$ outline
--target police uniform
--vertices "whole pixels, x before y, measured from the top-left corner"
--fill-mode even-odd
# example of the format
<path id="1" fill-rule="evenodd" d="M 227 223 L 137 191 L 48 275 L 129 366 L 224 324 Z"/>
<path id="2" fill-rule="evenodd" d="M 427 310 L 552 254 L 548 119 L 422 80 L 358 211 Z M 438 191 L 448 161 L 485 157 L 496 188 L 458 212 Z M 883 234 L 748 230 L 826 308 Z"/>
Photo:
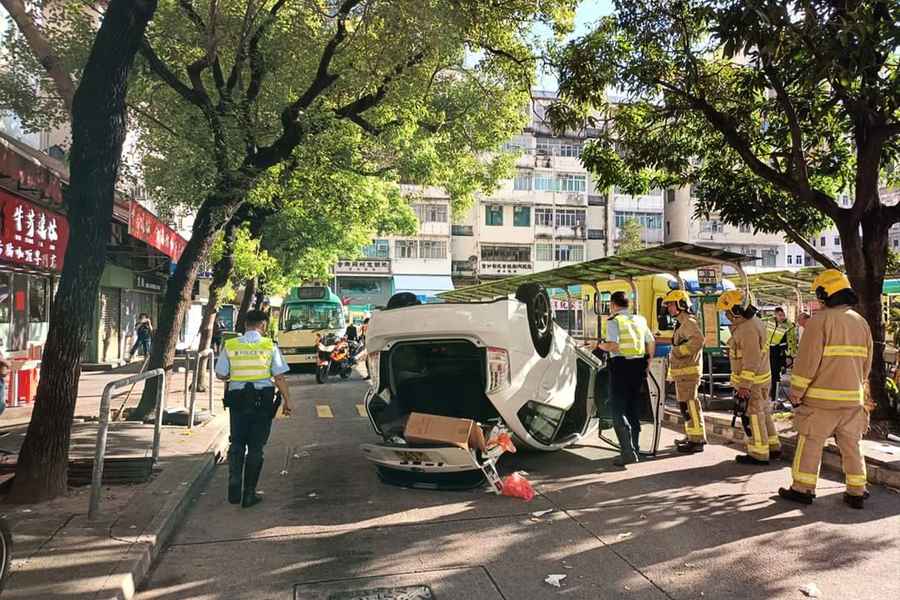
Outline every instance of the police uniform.
<path id="1" fill-rule="evenodd" d="M 766 321 L 766 335 L 768 340 L 770 369 L 772 375 L 770 387 L 770 396 L 773 401 L 777 401 L 777 387 L 781 377 L 781 372 L 787 365 L 787 357 L 796 355 L 796 326 L 787 319 L 779 323 L 777 319 L 773 318 Z"/>
<path id="2" fill-rule="evenodd" d="M 791 401 L 795 403 L 794 426 L 798 433 L 796 452 L 792 467 L 792 484 L 790 490 L 780 489 L 780 494 L 788 499 L 808 503 L 814 498 L 824 444 L 829 437 L 834 437 L 840 451 L 846 482 L 845 501 L 855 508 L 863 508 L 867 478 L 865 461 L 860 449 L 860 442 L 870 422 L 865 405 L 865 388 L 871 368 L 873 342 L 869 325 L 863 317 L 846 305 L 836 305 L 819 311 L 809 319 L 804 329 L 791 377 Z M 848 279 L 836 269 L 823 271 L 813 284 L 814 292 L 828 296 L 851 288 Z"/>
<path id="3" fill-rule="evenodd" d="M 735 320 L 729 345 L 729 357 L 731 365 L 731 383 L 735 390 L 747 389 L 750 393 L 742 418 L 745 424 L 747 456 L 738 456 L 738 462 L 767 464 L 771 457 L 779 457 L 781 453 L 781 444 L 773 418 L 768 398 L 771 376 L 765 324 L 754 314 L 748 318 L 740 315 L 741 319 Z M 721 295 L 717 306 L 721 309 L 726 308 L 731 311 L 730 315 L 735 315 L 734 308 L 741 310 L 742 294 L 734 289 Z"/>
<path id="4" fill-rule="evenodd" d="M 227 340 L 216 364 L 216 372 L 219 377 L 229 379 L 225 401 L 230 417 L 230 428 L 228 500 L 232 503 L 240 503 L 247 506 L 257 503 L 256 487 L 263 464 L 263 448 L 269 437 L 272 420 L 278 407 L 275 402 L 275 388 L 272 378 L 290 371 L 273 340 L 264 337 L 257 331 L 249 331 L 242 336 Z"/>
<path id="5" fill-rule="evenodd" d="M 608 319 L 607 326 L 607 341 L 618 343 L 619 351 L 610 353 L 610 408 L 612 415 L 614 428 L 619 442 L 621 454 L 621 462 L 626 464 L 638 461 L 640 428 L 640 399 L 648 368 L 647 351 L 647 344 L 653 342 L 653 337 L 643 316 L 631 314 L 627 309 L 623 309 Z"/>
<path id="6" fill-rule="evenodd" d="M 702 445 L 707 442 L 703 414 L 698 395 L 698 389 L 702 371 L 702 356 L 705 339 L 696 317 L 686 310 L 681 310 L 676 316 L 676 323 L 673 335 L 671 352 L 669 356 L 669 379 L 675 382 L 676 398 L 685 421 L 684 428 L 688 444 L 680 444 L 679 448 L 686 448 L 682 451 L 702 451 Z M 677 302 L 689 296 L 684 292 L 675 291 L 666 296 L 664 303 Z"/>

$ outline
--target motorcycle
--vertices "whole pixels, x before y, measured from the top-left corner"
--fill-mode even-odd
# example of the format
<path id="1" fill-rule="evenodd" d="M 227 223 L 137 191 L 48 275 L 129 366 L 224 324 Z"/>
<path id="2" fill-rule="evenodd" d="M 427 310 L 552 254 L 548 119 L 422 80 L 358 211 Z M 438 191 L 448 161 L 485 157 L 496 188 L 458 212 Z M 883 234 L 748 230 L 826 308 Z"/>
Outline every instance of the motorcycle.
<path id="1" fill-rule="evenodd" d="M 352 365 L 350 355 L 350 348 L 345 338 L 337 339 L 332 333 L 322 338 L 317 342 L 317 354 L 316 381 L 320 384 L 326 383 L 330 374 L 337 373 L 341 379 L 348 379 L 352 370 Z"/>

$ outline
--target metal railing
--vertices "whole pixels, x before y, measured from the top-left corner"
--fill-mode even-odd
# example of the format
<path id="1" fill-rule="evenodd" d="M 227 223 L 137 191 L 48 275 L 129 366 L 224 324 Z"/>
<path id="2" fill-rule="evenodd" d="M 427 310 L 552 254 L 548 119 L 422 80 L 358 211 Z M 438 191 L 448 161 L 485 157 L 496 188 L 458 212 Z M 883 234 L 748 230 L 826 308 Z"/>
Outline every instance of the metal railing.
<path id="1" fill-rule="evenodd" d="M 158 377 L 160 381 L 157 387 L 156 410 L 152 448 L 152 460 L 154 464 L 158 462 L 166 383 L 166 378 L 164 369 L 156 369 L 108 383 L 104 388 L 101 399 L 99 421 L 92 476 L 88 518 L 94 521 L 99 510 L 105 454 L 107 442 L 110 417 L 110 404 L 113 391 L 120 388 L 142 381 Z"/>
<path id="2" fill-rule="evenodd" d="M 203 357 L 209 356 L 208 365 L 209 372 L 207 385 L 208 391 L 208 411 L 210 416 L 214 416 L 214 405 L 215 359 L 215 354 L 213 348 L 208 348 L 204 350 L 196 353 L 193 371 L 189 408 L 188 429 L 192 429 L 194 422 L 196 397 L 200 362 Z"/>

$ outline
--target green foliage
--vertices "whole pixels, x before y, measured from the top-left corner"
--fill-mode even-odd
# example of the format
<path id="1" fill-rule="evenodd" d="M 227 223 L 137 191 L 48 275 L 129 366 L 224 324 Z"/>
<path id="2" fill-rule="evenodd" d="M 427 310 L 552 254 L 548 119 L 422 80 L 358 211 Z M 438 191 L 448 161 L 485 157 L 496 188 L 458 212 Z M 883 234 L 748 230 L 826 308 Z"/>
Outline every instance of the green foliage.
<path id="1" fill-rule="evenodd" d="M 871 160 L 861 166 L 856 150 L 877 132 L 884 144 L 870 148 L 885 166 L 898 161 L 900 122 L 900 77 L 897 70 L 900 39 L 900 4 L 878 1 L 847 4 L 813 0 L 782 1 L 656 0 L 632 2 L 616 1 L 617 15 L 603 19 L 592 32 L 556 52 L 563 103 L 552 112 L 561 128 L 582 120 L 601 129 L 598 139 L 586 148 L 583 159 L 602 185 L 617 185 L 634 191 L 653 186 L 692 184 L 699 214 L 715 212 L 727 223 L 751 225 L 755 230 L 769 233 L 787 231 L 802 236 L 811 235 L 842 215 L 834 200 L 838 193 L 853 188 L 862 169 L 872 169 Z M 877 163 L 867 179 L 888 182 L 896 176 L 886 169 L 877 173 Z M 857 195 L 868 206 L 875 189 Z M 861 123 L 879 124 L 868 130 L 860 129 Z"/>
<path id="2" fill-rule="evenodd" d="M 638 220 L 634 219 L 627 219 L 620 228 L 618 239 L 616 245 L 616 255 L 626 254 L 640 250 L 644 248 L 644 244 L 641 238 L 642 229 Z"/>

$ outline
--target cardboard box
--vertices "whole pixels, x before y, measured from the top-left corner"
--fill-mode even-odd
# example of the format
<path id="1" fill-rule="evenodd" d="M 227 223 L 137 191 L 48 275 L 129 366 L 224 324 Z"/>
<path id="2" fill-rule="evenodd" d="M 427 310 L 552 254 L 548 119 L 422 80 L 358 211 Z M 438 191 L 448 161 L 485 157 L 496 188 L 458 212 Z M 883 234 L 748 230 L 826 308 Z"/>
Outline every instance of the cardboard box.
<path id="1" fill-rule="evenodd" d="M 467 449 L 485 450 L 485 441 L 483 432 L 478 424 L 472 420 L 447 417 L 413 412 L 409 416 L 405 430 L 404 437 L 408 443 L 447 444 Z"/>

